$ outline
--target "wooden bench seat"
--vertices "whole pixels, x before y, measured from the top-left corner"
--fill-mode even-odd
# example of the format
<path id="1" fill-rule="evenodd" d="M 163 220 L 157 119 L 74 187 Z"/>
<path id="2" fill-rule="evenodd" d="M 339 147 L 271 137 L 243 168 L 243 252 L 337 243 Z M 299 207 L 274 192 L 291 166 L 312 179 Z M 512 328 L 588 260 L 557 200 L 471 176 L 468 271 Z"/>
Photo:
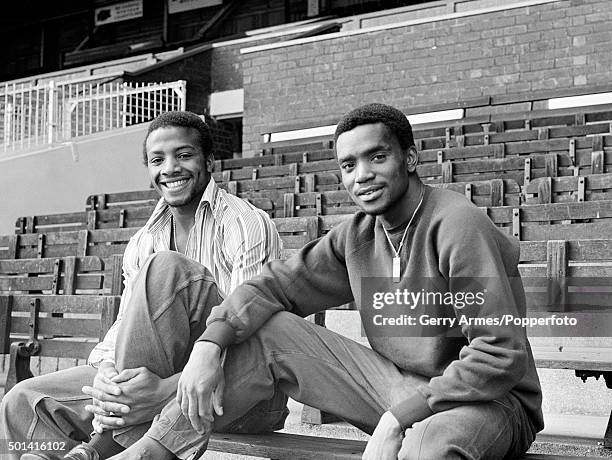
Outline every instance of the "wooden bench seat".
<path id="1" fill-rule="evenodd" d="M 354 203 L 346 190 L 314 193 L 302 193 L 298 194 L 288 193 L 284 194 L 283 204 L 284 208 L 283 216 L 287 217 L 313 215 L 347 214 L 356 212 L 359 208 Z M 464 195 L 479 207 L 501 206 L 505 205 L 512 206 L 519 206 L 521 199 L 521 188 L 514 180 L 491 179 L 493 180 L 483 181 L 429 184 L 435 187 L 449 189 Z"/>
<path id="2" fill-rule="evenodd" d="M 274 433 L 255 435 L 250 435 L 223 433 L 215 433 L 211 436 L 208 446 L 208 450 L 282 460 L 333 459 L 360 459 L 365 448 L 367 442 L 358 440 L 320 437 L 279 433 Z"/>
<path id="3" fill-rule="evenodd" d="M 513 206 L 498 206 L 481 208 L 498 227 L 519 239 L 525 241 L 534 241 L 554 239 L 599 239 L 608 237 L 612 228 L 612 200 L 604 200 L 579 203 L 556 203 Z M 101 257 L 107 265 L 112 263 L 112 256 L 122 254 L 130 238 L 139 228 L 111 228 L 103 229 L 0 236 L 0 259 L 9 259 L 75 256 L 80 257 L 91 255 Z M 309 225 L 317 231 L 309 234 L 299 233 L 298 244 L 289 244 L 288 248 L 300 247 L 309 241 L 328 232 L 332 228 L 350 217 L 351 214 L 342 213 L 317 216 L 312 215 Z M 298 217 L 274 219 L 282 238 L 292 238 L 296 236 L 295 231 L 283 232 L 283 228 L 299 229 L 307 215 Z"/>
<path id="4" fill-rule="evenodd" d="M 502 131 L 513 129 L 519 129 L 527 127 L 537 128 L 546 127 L 571 126 L 582 126 L 598 122 L 612 120 L 612 104 L 603 104 L 600 105 L 581 107 L 557 109 L 547 109 L 523 111 L 492 113 L 490 116 L 490 122 L 497 124 L 497 130 Z"/>
<path id="5" fill-rule="evenodd" d="M 272 165 L 251 167 L 247 167 L 225 170 L 213 173 L 213 178 L 218 182 L 226 182 L 270 177 L 293 176 L 323 172 L 330 172 L 339 171 L 338 164 L 334 156 L 333 158 L 316 161 L 301 162 L 297 162 L 281 165 Z"/>
<path id="6" fill-rule="evenodd" d="M 579 370 L 587 369 L 591 371 L 599 371 L 612 372 L 612 360 L 610 357 L 612 353 L 612 348 L 582 347 L 554 347 L 536 346 L 533 350 L 536 363 L 536 367 L 541 368 L 560 369 Z"/>
<path id="7" fill-rule="evenodd" d="M 220 433 L 212 433 L 207 450 L 234 454 L 268 458 L 276 460 L 293 460 L 350 459 L 358 460 L 362 458 L 362 454 L 368 442 L 359 440 L 309 436 L 274 432 L 269 434 L 251 435 Z M 538 454 L 528 453 L 519 460 L 584 460 L 586 457 L 581 457 L 566 455 Z"/>
<path id="8" fill-rule="evenodd" d="M 0 294 L 0 346 L 3 354 L 10 354 L 10 362 L 5 389 L 7 391 L 18 382 L 32 376 L 29 359 L 34 356 L 64 358 L 68 357 L 85 359 L 99 340 L 104 336 L 114 321 L 118 312 L 120 296 L 80 295 L 26 295 Z"/>
<path id="9" fill-rule="evenodd" d="M 93 256 L 81 257 L 68 256 L 59 258 L 17 259 L 0 259 L 0 293 L 27 293 L 62 294 L 70 295 L 83 293 L 96 294 L 104 292 L 105 266 L 101 258 Z"/>
<path id="10" fill-rule="evenodd" d="M 494 207 L 486 208 L 487 215 L 499 228 L 523 241 L 532 241 L 562 239 L 595 239 L 608 238 L 612 229 L 612 201 L 608 200 L 579 203 L 557 203 L 534 205 L 523 205 L 519 207 Z"/>
<path id="11" fill-rule="evenodd" d="M 598 200 L 607 200 L 612 199 L 612 174 L 595 174 L 583 176 L 557 177 L 551 177 L 539 178 L 534 180 L 525 186 L 525 197 L 526 203 L 578 202 Z"/>
<path id="12" fill-rule="evenodd" d="M 581 203 L 557 203 L 532 205 L 492 207 L 481 208 L 496 225 L 506 232 L 523 241 L 540 241 L 554 239 L 600 239 L 609 237 L 612 230 L 612 200 L 605 200 Z M 350 214 L 319 216 L 319 229 L 321 236 L 345 220 L 350 218 Z"/>
<path id="13" fill-rule="evenodd" d="M 612 119 L 612 105 L 601 105 L 566 109 L 539 110 L 497 113 L 474 115 L 458 121 L 438 122 L 425 125 L 413 126 L 413 136 L 418 150 L 445 148 L 456 146 L 481 145 L 488 143 L 508 142 L 567 137 L 575 137 L 611 133 L 609 123 Z M 314 127 L 314 125 L 298 126 L 293 124 L 289 126 L 276 126 L 262 135 L 263 141 L 262 146 L 263 158 L 278 154 L 292 154 L 302 151 L 326 149 L 333 148 L 332 135 L 275 142 L 270 142 L 270 133 Z M 232 164 L 231 168 L 248 165 L 239 160 Z M 283 164 L 281 161 L 273 164 Z"/>
<path id="14" fill-rule="evenodd" d="M 142 227 L 148 220 L 159 198 L 155 190 L 133 191 L 134 201 L 127 201 L 128 193 L 120 193 L 121 201 L 115 200 L 115 194 L 96 195 L 88 197 L 88 211 L 24 217 L 16 219 L 15 234 L 37 233 L 115 228 Z M 240 192 L 239 196 L 259 208 L 264 210 L 272 217 L 289 217 L 298 215 L 355 212 L 356 208 L 348 196 L 347 192 L 343 189 L 320 192 L 303 192 L 295 194 L 294 205 L 299 212 L 291 212 L 290 196 L 296 193 L 283 190 L 253 190 Z M 488 181 L 459 182 L 431 185 L 450 189 L 463 194 L 479 206 L 494 206 L 501 205 L 518 206 L 521 201 L 521 188 L 514 180 L 493 179 Z M 320 209 L 311 212 L 307 208 Z"/>
<path id="15" fill-rule="evenodd" d="M 121 273 L 108 273 L 102 260 L 96 256 L 31 259 L 5 259 L 0 261 L 0 353 L 10 354 L 6 390 L 10 389 L 15 383 L 31 376 L 30 361 L 31 356 L 44 357 L 84 359 L 113 322 L 118 309 L 120 297 L 115 295 L 101 296 L 102 293 L 120 292 Z M 112 280 L 120 284 L 113 288 Z"/>
<path id="16" fill-rule="evenodd" d="M 323 148 L 319 145 L 314 146 L 314 148 L 307 148 L 312 146 L 302 144 L 293 152 L 265 155 L 261 155 L 250 157 L 216 160 L 214 168 L 215 172 L 247 168 L 259 168 L 265 166 L 277 166 L 321 161 L 328 160 L 335 160 L 336 156 L 332 147 Z"/>
<path id="17" fill-rule="evenodd" d="M 482 169 L 483 163 L 463 163 L 478 160 L 496 159 L 500 160 L 512 158 L 516 161 L 497 162 L 507 166 L 505 170 L 518 169 L 524 170 L 524 165 L 518 157 L 530 157 L 533 170 L 524 183 L 528 183 L 530 178 L 573 175 L 580 171 L 594 174 L 606 172 L 612 166 L 612 159 L 604 155 L 604 149 L 612 146 L 612 136 L 596 136 L 592 137 L 561 139 L 527 140 L 504 143 L 490 144 L 488 137 L 483 141 L 484 145 L 454 146 L 420 150 L 418 172 L 423 181 L 434 176 L 447 176 L 442 168 L 450 161 L 453 165 L 456 174 L 468 174 L 485 173 L 493 171 L 504 171 L 504 169 Z M 339 174 L 338 164 L 333 156 L 331 159 L 278 165 L 255 166 L 226 170 L 214 173 L 215 180 L 222 182 L 252 180 L 259 178 L 279 177 L 328 172 Z M 469 178 L 443 179 L 442 182 L 455 182 L 465 180 L 479 180 L 470 176 Z M 511 133 L 505 133 L 504 137 L 509 137 Z M 481 177 L 486 180 L 491 177 Z M 537 171 L 544 168 L 543 172 Z"/>

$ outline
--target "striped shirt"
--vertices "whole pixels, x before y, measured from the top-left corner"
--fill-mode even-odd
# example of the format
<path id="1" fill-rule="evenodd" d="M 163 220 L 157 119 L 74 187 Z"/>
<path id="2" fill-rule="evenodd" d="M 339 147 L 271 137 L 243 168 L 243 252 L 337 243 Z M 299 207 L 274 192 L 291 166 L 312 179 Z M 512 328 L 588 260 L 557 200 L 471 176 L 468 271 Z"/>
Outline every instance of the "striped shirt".
<path id="1" fill-rule="evenodd" d="M 212 178 L 203 194 L 195 215 L 195 223 L 188 236 L 185 255 L 204 265 L 215 278 L 220 295 L 224 298 L 228 295 L 239 285 L 260 272 L 263 265 L 269 261 L 281 257 L 282 242 L 273 223 L 265 212 L 247 202 L 220 189 Z M 170 243 L 172 224 L 170 207 L 161 198 L 147 223 L 130 240 L 126 248 L 123 259 L 124 288 L 117 320 L 109 330 L 103 341 L 96 346 L 89 356 L 88 363 L 95 366 L 104 361 L 115 361 L 114 356 L 115 345 L 119 324 L 131 297 L 133 279 L 150 255 L 156 252 L 170 250 Z"/>

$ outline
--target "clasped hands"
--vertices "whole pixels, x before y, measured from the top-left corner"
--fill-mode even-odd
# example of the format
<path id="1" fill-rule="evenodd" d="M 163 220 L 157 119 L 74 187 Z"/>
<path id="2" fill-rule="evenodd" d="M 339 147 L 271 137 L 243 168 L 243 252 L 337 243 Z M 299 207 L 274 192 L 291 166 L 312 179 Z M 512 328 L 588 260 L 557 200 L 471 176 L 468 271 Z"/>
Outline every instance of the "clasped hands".
<path id="1" fill-rule="evenodd" d="M 222 416 L 222 400 L 224 385 L 223 371 L 220 362 L 220 347 L 209 342 L 196 342 L 189 360 L 182 373 L 176 374 L 166 379 L 161 378 L 144 367 L 129 369 L 118 372 L 112 362 L 101 362 L 92 386 L 83 386 L 82 392 L 92 397 L 92 403 L 84 408 L 95 416 L 92 423 L 95 432 L 100 433 L 105 430 L 115 429 L 151 421 L 174 396 L 184 415 L 190 422 L 195 430 L 203 434 L 212 422 L 214 412 Z"/>
<path id="2" fill-rule="evenodd" d="M 154 417 L 167 402 L 172 399 L 176 387 L 172 388 L 173 380 L 175 385 L 177 377 L 173 376 L 164 380 L 144 367 L 123 370 L 119 373 L 112 362 L 104 362 L 100 364 L 92 386 L 83 386 L 82 391 L 93 398 L 92 404 L 85 406 L 86 410 L 94 414 L 93 427 L 95 432 L 100 433 L 104 430 L 139 424 L 147 421 L 151 421 Z"/>

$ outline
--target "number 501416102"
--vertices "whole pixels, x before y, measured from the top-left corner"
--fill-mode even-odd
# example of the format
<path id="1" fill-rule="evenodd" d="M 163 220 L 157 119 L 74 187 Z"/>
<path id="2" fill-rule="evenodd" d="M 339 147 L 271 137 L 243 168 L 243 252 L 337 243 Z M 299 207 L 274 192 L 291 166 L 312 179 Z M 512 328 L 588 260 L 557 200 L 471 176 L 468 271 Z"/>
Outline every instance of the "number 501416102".
<path id="1" fill-rule="evenodd" d="M 27 441 L 20 442 L 8 441 L 7 443 L 8 451 L 30 451 L 34 450 L 43 451 L 61 451 L 66 450 L 66 443 L 63 441 Z"/>

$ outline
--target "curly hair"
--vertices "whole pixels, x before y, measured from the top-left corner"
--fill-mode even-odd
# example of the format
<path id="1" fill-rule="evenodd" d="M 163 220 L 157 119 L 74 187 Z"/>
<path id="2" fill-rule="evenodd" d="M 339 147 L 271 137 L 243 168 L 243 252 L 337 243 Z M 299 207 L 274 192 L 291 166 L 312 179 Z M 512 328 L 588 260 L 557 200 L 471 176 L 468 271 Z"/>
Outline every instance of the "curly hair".
<path id="1" fill-rule="evenodd" d="M 359 107 L 352 110 L 343 116 L 336 128 L 334 136 L 334 144 L 342 133 L 349 131 L 361 125 L 382 123 L 396 136 L 401 148 L 405 151 L 414 146 L 414 142 L 412 128 L 408 120 L 404 114 L 394 107 L 378 103 L 371 103 Z"/>
<path id="2" fill-rule="evenodd" d="M 213 148 L 211 131 L 209 126 L 197 114 L 187 111 L 169 111 L 161 114 L 152 121 L 149 126 L 143 144 L 143 160 L 145 167 L 147 164 L 147 152 L 146 145 L 149 135 L 154 131 L 161 128 L 172 127 L 194 128 L 199 134 L 200 146 L 205 157 L 213 156 Z"/>

